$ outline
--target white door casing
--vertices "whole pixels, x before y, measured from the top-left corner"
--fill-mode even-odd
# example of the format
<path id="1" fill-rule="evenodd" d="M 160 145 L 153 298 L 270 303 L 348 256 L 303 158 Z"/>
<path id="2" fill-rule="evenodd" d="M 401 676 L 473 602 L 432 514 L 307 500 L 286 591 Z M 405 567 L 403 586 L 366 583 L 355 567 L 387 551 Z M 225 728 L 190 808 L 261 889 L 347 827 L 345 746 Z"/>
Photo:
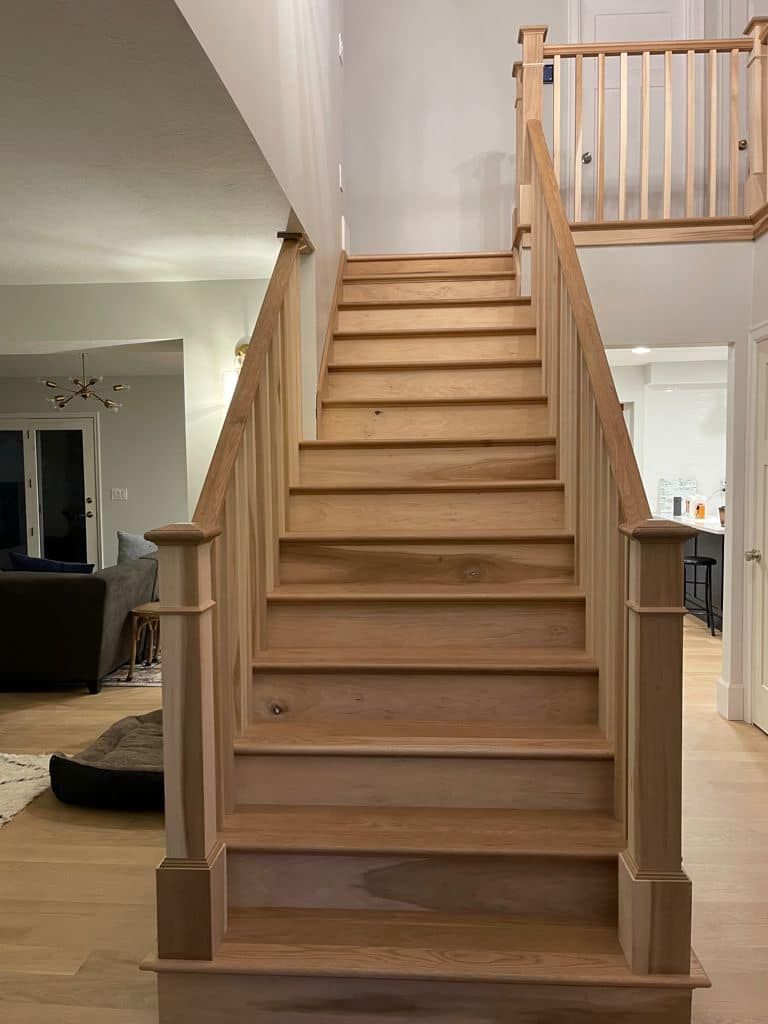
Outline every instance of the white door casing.
<path id="1" fill-rule="evenodd" d="M 750 610 L 749 618 L 750 628 L 746 637 L 751 656 L 752 700 L 752 721 L 768 733 L 768 629 L 765 624 L 768 613 L 768 479 L 768 337 L 756 344 L 754 356 L 754 387 L 753 418 L 754 440 L 752 447 L 752 485 L 750 498 L 748 546 L 744 557 L 748 558 L 747 581 L 747 598 Z"/>

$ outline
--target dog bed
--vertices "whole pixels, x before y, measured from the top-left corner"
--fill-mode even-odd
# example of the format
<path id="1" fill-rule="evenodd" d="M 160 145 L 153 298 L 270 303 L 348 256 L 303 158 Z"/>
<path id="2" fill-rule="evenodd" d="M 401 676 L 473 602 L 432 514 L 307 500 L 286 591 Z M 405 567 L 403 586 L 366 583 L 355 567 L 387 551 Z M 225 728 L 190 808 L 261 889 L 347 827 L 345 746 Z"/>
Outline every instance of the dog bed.
<path id="1" fill-rule="evenodd" d="M 51 786 L 56 797 L 64 803 L 111 809 L 138 810 L 161 810 L 164 804 L 162 711 L 158 710 L 147 714 L 123 718 L 114 724 L 83 751 L 73 756 L 54 752 L 50 761 Z"/>

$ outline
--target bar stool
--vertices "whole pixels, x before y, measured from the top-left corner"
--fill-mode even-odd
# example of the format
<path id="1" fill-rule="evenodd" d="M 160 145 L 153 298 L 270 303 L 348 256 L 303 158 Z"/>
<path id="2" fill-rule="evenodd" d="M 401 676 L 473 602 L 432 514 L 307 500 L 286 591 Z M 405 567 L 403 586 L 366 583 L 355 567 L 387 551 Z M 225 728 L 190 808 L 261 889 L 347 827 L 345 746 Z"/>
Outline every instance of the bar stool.
<path id="1" fill-rule="evenodd" d="M 698 601 L 698 587 L 703 584 L 704 590 L 706 618 L 707 626 L 713 636 L 715 636 L 715 624 L 712 603 L 712 568 L 716 563 L 716 559 L 708 556 L 693 555 L 684 557 L 684 584 L 687 589 L 689 582 L 693 588 L 693 598 Z M 703 580 L 699 579 L 699 567 L 705 570 Z M 689 566 L 693 571 L 691 580 L 688 576 Z"/>

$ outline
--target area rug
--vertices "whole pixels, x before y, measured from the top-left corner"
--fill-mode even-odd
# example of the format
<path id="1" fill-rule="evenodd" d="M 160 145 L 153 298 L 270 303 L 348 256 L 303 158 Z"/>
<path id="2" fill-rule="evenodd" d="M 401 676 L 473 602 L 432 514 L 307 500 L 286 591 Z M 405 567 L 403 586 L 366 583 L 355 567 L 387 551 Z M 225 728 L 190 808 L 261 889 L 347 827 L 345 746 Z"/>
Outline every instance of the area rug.
<path id="1" fill-rule="evenodd" d="M 9 754 L 0 752 L 0 828 L 6 825 L 36 797 L 50 785 L 49 768 L 50 755 Z"/>
<path id="2" fill-rule="evenodd" d="M 123 666 L 103 679 L 102 686 L 107 687 L 160 687 L 162 683 L 162 670 L 160 662 L 149 666 L 137 665 L 134 671 L 134 676 L 131 681 L 127 681 L 128 665 Z"/>

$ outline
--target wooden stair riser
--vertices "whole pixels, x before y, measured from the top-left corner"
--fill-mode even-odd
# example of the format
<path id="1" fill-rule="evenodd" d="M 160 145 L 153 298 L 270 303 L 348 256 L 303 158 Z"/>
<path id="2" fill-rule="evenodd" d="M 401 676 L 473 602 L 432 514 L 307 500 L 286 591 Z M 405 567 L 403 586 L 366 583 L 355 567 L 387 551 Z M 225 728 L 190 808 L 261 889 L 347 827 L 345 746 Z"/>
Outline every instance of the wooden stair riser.
<path id="1" fill-rule="evenodd" d="M 508 403 L 458 402 L 447 402 L 440 404 L 335 404 L 323 403 L 318 436 L 327 440 L 400 439 L 451 439 L 461 437 L 467 440 L 506 437 L 523 439 L 540 437 L 549 434 L 549 417 L 546 402 L 538 401 Z"/>
<path id="2" fill-rule="evenodd" d="M 482 304 L 423 305 L 359 308 L 340 307 L 337 316 L 336 334 L 362 334 L 385 335 L 393 332 L 406 334 L 439 331 L 474 330 L 532 330 L 535 326 L 535 318 L 529 300 Z"/>
<path id="3" fill-rule="evenodd" d="M 228 850 L 227 871 L 230 906 L 245 907 L 370 910 L 406 910 L 466 913 L 507 913 L 529 917 L 545 917 L 603 924 L 615 923 L 617 915 L 617 875 L 616 858 L 549 857 L 540 855 L 471 857 L 438 855 L 356 855 L 315 852 L 271 852 Z"/>
<path id="4" fill-rule="evenodd" d="M 384 274 L 455 273 L 515 272 L 515 258 L 510 254 L 489 255 L 443 256 L 445 255 L 392 258 L 373 257 L 364 259 L 350 258 L 347 263 L 345 271 L 347 277 L 353 277 L 377 274 Z"/>
<path id="5" fill-rule="evenodd" d="M 537 444 L 464 444 L 420 446 L 411 445 L 391 446 L 376 445 L 364 446 L 304 447 L 300 453 L 300 483 L 306 486 L 341 485 L 398 485 L 477 481 L 490 482 L 529 479 L 554 479 L 556 475 L 556 451 L 554 442 Z"/>
<path id="6" fill-rule="evenodd" d="M 235 804 L 425 807 L 544 809 L 606 811 L 612 808 L 613 780 L 613 761 L 605 758 L 518 758 L 492 757 L 386 756 L 370 754 L 318 755 L 280 753 L 276 754 L 239 754 L 235 759 Z"/>
<path id="7" fill-rule="evenodd" d="M 417 337 L 398 336 L 369 338 L 363 337 L 336 337 L 332 343 L 331 362 L 336 365 L 370 363 L 379 365 L 384 363 L 403 364 L 407 363 L 477 361 L 489 360 L 494 361 L 519 358 L 538 358 L 536 335 L 533 331 L 511 334 L 496 333 L 474 334 L 469 333 L 453 334 L 437 334 L 433 336 Z"/>
<path id="8" fill-rule="evenodd" d="M 463 444 L 459 442 L 449 445 L 364 445 L 303 447 L 299 456 L 299 482 L 306 486 L 324 486 L 330 484 L 388 484 L 392 486 L 431 483 L 463 483 L 475 480 L 490 482 L 501 480 L 550 480 L 556 477 L 557 459 L 554 441 L 541 443 L 521 444 Z"/>
<path id="9" fill-rule="evenodd" d="M 691 992 L 683 989 L 635 987 L 494 984 L 486 983 L 415 981 L 327 977 L 266 976 L 178 972 L 164 972 L 157 978 L 161 1024 L 254 1024 L 352 1024 L 548 1024 L 690 1024 Z"/>
<path id="10" fill-rule="evenodd" d="M 561 529 L 564 524 L 564 496 L 561 489 L 542 490 L 456 491 L 340 491 L 292 493 L 288 510 L 288 531 L 293 532 L 308 532 L 326 535 L 347 535 L 364 530 L 368 533 L 476 531 L 479 526 L 491 533 L 530 529 Z"/>
<path id="11" fill-rule="evenodd" d="M 403 542 L 387 543 L 357 543 L 342 541 L 305 542 L 286 539 L 280 542 L 279 578 L 281 583 L 337 583 L 438 584 L 467 589 L 486 583 L 513 583 L 573 580 L 573 542 L 526 541 L 522 542 L 496 540 L 485 544 L 452 542 L 432 543 Z"/>
<path id="12" fill-rule="evenodd" d="M 517 297 L 517 282 L 514 275 L 458 278 L 447 274 L 443 277 L 413 278 L 386 279 L 380 280 L 346 278 L 342 290 L 342 302 L 400 302 L 416 300 L 453 301 L 464 299 L 503 299 Z"/>
<path id="13" fill-rule="evenodd" d="M 538 395 L 542 393 L 542 373 L 540 365 L 517 367 L 476 367 L 464 369 L 421 369 L 330 370 L 324 395 L 327 400 L 344 401 L 368 401 L 374 402 L 391 399 L 422 401 L 441 398 L 476 399 Z"/>
<path id="14" fill-rule="evenodd" d="M 394 669 L 390 672 L 318 672 L 308 668 L 305 672 L 267 671 L 257 669 L 254 673 L 252 712 L 255 722 L 279 717 L 302 722 L 345 720 L 386 720 L 535 723 L 542 722 L 579 725 L 595 723 L 598 717 L 598 681 L 596 675 L 582 673 L 536 674 L 414 672 Z"/>
<path id="15" fill-rule="evenodd" d="M 330 598 L 322 601 L 296 599 L 286 601 L 268 600 L 266 630 L 268 649 L 290 649 L 300 643 L 311 647 L 360 650 L 369 647 L 385 648 L 396 643 L 399 647 L 429 651 L 473 650 L 503 654 L 521 648 L 543 648 L 567 650 L 584 650 L 585 609 L 583 600 L 519 600 L 512 602 L 502 599 L 486 601 L 458 600 L 453 601 L 423 600 L 414 602 L 389 599 L 343 601 Z"/>

